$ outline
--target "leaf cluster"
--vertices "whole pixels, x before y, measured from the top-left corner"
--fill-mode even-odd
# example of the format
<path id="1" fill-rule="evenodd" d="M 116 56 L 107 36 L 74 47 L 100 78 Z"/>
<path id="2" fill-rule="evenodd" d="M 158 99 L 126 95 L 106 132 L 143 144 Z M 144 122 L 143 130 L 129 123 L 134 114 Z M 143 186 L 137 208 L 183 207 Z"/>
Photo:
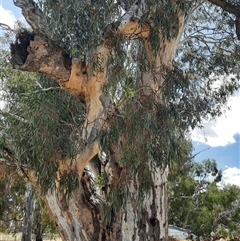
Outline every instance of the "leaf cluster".
<path id="1" fill-rule="evenodd" d="M 73 160 L 81 147 L 80 135 L 82 124 L 85 118 L 85 112 L 84 107 L 81 102 L 68 94 L 64 91 L 53 81 L 46 77 L 35 74 L 25 74 L 14 71 L 7 67 L 2 69 L 3 76 L 2 81 L 2 99 L 6 109 L 1 109 L 1 157 L 10 163 L 26 171 L 26 175 L 32 171 L 37 175 L 38 182 L 45 191 L 55 187 L 56 175 L 58 168 L 58 161 L 68 159 Z M 66 179 L 70 184 L 67 185 L 73 184 L 72 180 Z"/>
<path id="2" fill-rule="evenodd" d="M 221 177 L 222 175 L 220 170 L 218 170 L 215 160 L 211 160 L 207 159 L 200 163 L 188 162 L 185 166 L 184 173 L 180 165 L 175 164 L 175 166 L 170 169 L 169 190 L 169 222 L 174 225 L 188 229 L 197 236 L 207 236 L 214 232 L 216 236 L 222 234 L 225 229 L 224 237 L 234 238 L 239 232 L 239 225 L 238 227 L 240 205 L 239 204 L 239 199 L 240 191 L 239 187 L 233 185 L 225 186 L 220 186 Z"/>
<path id="3" fill-rule="evenodd" d="M 25 184 L 24 179 L 17 175 L 15 168 L 11 167 L 7 167 L 6 165 L 1 163 L 1 167 L 0 190 L 0 231 L 5 233 L 8 232 L 14 233 L 22 231 L 22 225 L 24 213 L 24 204 Z"/>
<path id="4" fill-rule="evenodd" d="M 48 1 L 39 1 L 44 14 L 45 19 L 49 23 L 47 31 L 49 35 L 55 41 L 74 57 L 78 57 L 79 58 L 88 55 L 94 49 L 102 43 L 103 39 L 103 30 L 109 25 L 117 19 L 120 14 L 118 5 L 112 0 L 105 1 L 101 0 L 83 1 L 76 1 L 72 0 L 68 1 L 59 1 L 52 0 Z"/>
<path id="5" fill-rule="evenodd" d="M 181 143 L 185 140 L 184 129 L 177 123 L 172 111 L 172 109 L 167 106 L 157 103 L 153 100 L 144 101 L 143 99 L 138 99 L 135 97 L 119 110 L 119 114 L 114 113 L 110 118 L 109 124 L 109 128 L 102 133 L 100 141 L 103 151 L 107 153 L 117 148 L 119 152 L 118 164 L 123 168 L 124 172 L 121 177 L 120 186 L 131 188 L 132 182 L 137 184 L 139 192 L 131 194 L 127 191 L 126 195 L 133 195 L 140 204 L 149 192 L 153 184 L 152 178 L 155 168 L 164 168 L 168 165 L 171 165 L 173 161 L 177 161 L 180 159 L 185 158 L 189 155 L 189 151 L 187 148 L 183 148 Z"/>

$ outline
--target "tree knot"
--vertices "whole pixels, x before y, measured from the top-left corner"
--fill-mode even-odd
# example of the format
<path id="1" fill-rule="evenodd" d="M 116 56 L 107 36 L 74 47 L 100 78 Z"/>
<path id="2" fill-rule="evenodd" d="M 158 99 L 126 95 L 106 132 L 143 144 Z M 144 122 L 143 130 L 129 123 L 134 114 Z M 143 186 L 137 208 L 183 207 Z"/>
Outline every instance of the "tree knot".
<path id="1" fill-rule="evenodd" d="M 150 217 L 152 218 L 149 218 L 149 222 L 150 222 L 152 226 L 155 226 L 158 221 L 159 220 L 154 217 Z"/>

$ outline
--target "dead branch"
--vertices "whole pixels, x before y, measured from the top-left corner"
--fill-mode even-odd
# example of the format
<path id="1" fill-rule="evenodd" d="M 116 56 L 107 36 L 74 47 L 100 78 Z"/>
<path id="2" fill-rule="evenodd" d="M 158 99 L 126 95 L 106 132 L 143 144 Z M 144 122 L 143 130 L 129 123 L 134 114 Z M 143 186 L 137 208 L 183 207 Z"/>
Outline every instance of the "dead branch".
<path id="1" fill-rule="evenodd" d="M 2 23 L 0 23 L 0 29 L 5 31 L 9 31 L 13 32 L 14 31 L 9 25 Z"/>

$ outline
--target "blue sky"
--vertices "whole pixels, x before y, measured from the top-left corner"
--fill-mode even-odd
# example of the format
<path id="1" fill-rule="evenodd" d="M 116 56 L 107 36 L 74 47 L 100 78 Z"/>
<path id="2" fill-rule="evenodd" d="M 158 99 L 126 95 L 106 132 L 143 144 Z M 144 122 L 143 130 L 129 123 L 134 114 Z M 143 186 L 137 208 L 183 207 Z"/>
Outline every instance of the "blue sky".
<path id="1" fill-rule="evenodd" d="M 207 122 L 203 124 L 203 129 L 194 130 L 192 137 L 195 149 L 195 153 L 201 152 L 199 155 L 196 156 L 196 160 L 200 161 L 207 158 L 212 158 L 216 160 L 219 166 L 222 170 L 226 168 L 226 166 L 231 167 L 235 167 L 240 168 L 240 90 L 238 90 L 229 98 L 227 106 L 229 107 L 222 116 L 213 121 Z M 203 150 L 207 149 L 206 151 L 200 152 Z M 239 181 L 240 184 L 240 178 Z"/>
<path id="2" fill-rule="evenodd" d="M 192 136 L 193 144 L 195 149 L 194 153 L 202 152 L 195 157 L 195 161 L 201 161 L 207 158 L 215 159 L 218 164 L 218 167 L 222 170 L 224 175 L 223 178 L 226 182 L 229 182 L 240 186 L 240 89 L 234 93 L 234 94 L 229 100 L 228 105 L 230 108 L 230 110 L 226 110 L 225 114 L 214 121 L 203 123 L 204 129 L 197 129 L 193 131 Z M 19 20 L 23 20 L 20 9 L 15 7 L 12 0 L 0 0 L 0 22 L 5 23 L 13 27 L 14 21 Z"/>
<path id="3" fill-rule="evenodd" d="M 201 161 L 208 158 L 217 160 L 218 166 L 218 167 L 223 170 L 227 167 L 236 167 L 240 168 L 239 163 L 239 159 L 240 159 L 239 155 L 240 143 L 240 135 L 235 133 L 234 137 L 235 143 L 224 146 L 211 147 L 211 146 L 204 143 L 198 142 L 193 142 L 195 150 L 194 152 L 196 153 L 201 152 L 196 156 L 195 160 L 197 161 Z M 239 182 L 240 184 L 240 179 Z"/>
<path id="4" fill-rule="evenodd" d="M 21 10 L 21 9 L 14 6 L 13 1 L 14 0 L 0 0 L 1 6 L 5 9 L 13 12 L 14 15 L 16 19 L 20 19 L 22 17 Z"/>

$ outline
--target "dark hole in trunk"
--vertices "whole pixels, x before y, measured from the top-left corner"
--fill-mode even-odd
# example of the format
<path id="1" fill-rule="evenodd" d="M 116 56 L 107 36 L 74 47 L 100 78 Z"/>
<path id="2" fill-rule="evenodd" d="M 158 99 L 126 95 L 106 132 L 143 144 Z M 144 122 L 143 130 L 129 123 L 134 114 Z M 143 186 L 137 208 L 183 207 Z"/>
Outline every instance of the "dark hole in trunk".
<path id="1" fill-rule="evenodd" d="M 34 40 L 34 34 L 29 32 L 25 29 L 21 29 L 17 35 L 16 33 L 16 38 L 15 42 L 10 44 L 11 55 L 12 57 L 10 61 L 13 66 L 15 65 L 19 65 L 20 66 L 24 64 L 26 60 L 29 53 L 28 53 L 27 49 L 30 44 L 30 41 Z"/>

